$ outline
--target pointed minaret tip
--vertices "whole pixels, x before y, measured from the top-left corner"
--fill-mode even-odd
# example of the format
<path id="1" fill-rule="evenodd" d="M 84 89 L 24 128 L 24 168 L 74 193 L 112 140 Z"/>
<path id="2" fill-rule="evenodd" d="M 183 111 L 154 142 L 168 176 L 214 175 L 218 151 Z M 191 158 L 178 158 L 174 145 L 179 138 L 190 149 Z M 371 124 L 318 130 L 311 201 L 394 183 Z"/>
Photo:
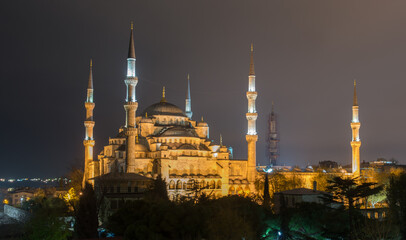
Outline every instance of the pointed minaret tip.
<path id="1" fill-rule="evenodd" d="M 251 43 L 251 47 L 250 58 L 250 70 L 249 75 L 255 75 L 254 63 L 253 54 L 253 43 Z"/>
<path id="2" fill-rule="evenodd" d="M 88 89 L 93 89 L 93 80 L 92 67 L 93 63 L 92 65 L 92 59 L 90 59 L 90 69 L 89 74 L 88 85 Z"/>
<path id="3" fill-rule="evenodd" d="M 356 80 L 354 80 L 354 93 L 353 102 L 353 106 L 358 106 L 357 96 L 356 89 Z"/>
<path id="4" fill-rule="evenodd" d="M 223 143 L 222 134 L 220 134 L 220 146 L 223 146 Z"/>
<path id="5" fill-rule="evenodd" d="M 187 76 L 188 86 L 187 93 L 187 97 L 186 95 L 187 99 L 191 100 L 189 99 L 191 99 L 190 86 L 190 76 L 188 72 Z"/>
<path id="6" fill-rule="evenodd" d="M 202 115 L 201 120 L 201 122 L 204 122 L 204 119 Z"/>
<path id="7" fill-rule="evenodd" d="M 274 111 L 274 101 L 272 101 L 272 114 Z"/>
<path id="8" fill-rule="evenodd" d="M 130 38 L 129 47 L 128 58 L 134 58 L 134 59 L 136 58 L 135 53 L 134 41 L 133 34 L 133 22 L 131 22 L 131 29 Z"/>

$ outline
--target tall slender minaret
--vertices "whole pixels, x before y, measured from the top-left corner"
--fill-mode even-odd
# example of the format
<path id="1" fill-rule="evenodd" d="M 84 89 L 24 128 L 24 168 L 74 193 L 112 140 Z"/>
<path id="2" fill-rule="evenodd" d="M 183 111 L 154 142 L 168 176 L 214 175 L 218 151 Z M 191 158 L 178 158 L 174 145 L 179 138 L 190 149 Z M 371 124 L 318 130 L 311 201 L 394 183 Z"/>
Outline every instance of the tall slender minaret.
<path id="1" fill-rule="evenodd" d="M 187 77 L 188 85 L 187 94 L 185 102 L 185 112 L 186 116 L 190 119 L 192 118 L 193 113 L 191 109 L 191 102 L 190 85 L 190 77 L 188 73 Z"/>
<path id="2" fill-rule="evenodd" d="M 91 178 L 95 177 L 95 164 L 93 161 L 93 148 L 95 144 L 95 141 L 93 137 L 93 130 L 95 123 L 93 120 L 93 110 L 95 106 L 93 99 L 93 83 L 92 64 L 92 60 L 90 60 L 90 69 L 88 82 L 87 93 L 87 97 L 85 102 L 86 114 L 86 120 L 84 121 L 84 125 L 86 130 L 85 133 L 85 137 L 83 143 L 85 147 L 85 167 L 84 172 L 83 187 L 86 182 L 88 182 Z"/>
<path id="3" fill-rule="evenodd" d="M 131 31 L 130 36 L 129 49 L 127 61 L 127 76 L 124 81 L 126 85 L 127 92 L 126 99 L 124 106 L 126 113 L 126 119 L 125 132 L 127 137 L 126 142 L 126 162 L 125 171 L 127 172 L 131 171 L 128 166 L 135 160 L 135 154 L 136 134 L 137 136 L 136 127 L 136 120 L 135 122 L 136 111 L 138 107 L 138 103 L 136 99 L 136 86 L 138 82 L 138 78 L 136 74 L 136 60 L 134 43 L 133 34 L 133 23 L 131 23 Z"/>
<path id="4" fill-rule="evenodd" d="M 255 89 L 255 74 L 253 56 L 253 44 L 251 44 L 250 61 L 249 81 L 248 90 L 246 94 L 248 101 L 248 113 L 246 113 L 246 117 L 248 122 L 248 131 L 246 136 L 246 140 L 248 144 L 248 150 L 247 177 L 249 182 L 252 183 L 255 181 L 256 171 L 256 144 L 258 137 L 256 130 L 256 120 L 258 115 L 256 111 L 255 102 L 257 97 L 257 93 Z"/>
<path id="5" fill-rule="evenodd" d="M 269 160 L 271 165 L 274 166 L 277 164 L 277 160 L 279 155 L 278 146 L 278 142 L 279 142 L 278 138 L 277 129 L 276 115 L 274 112 L 274 103 L 272 100 L 272 110 L 270 115 L 269 116 L 269 137 L 268 135 L 269 147 L 268 149 L 269 153 Z"/>
<path id="6" fill-rule="evenodd" d="M 357 99 L 356 88 L 356 82 L 354 79 L 354 93 L 352 111 L 352 122 L 351 120 L 352 138 L 351 144 L 352 152 L 352 172 L 354 176 L 359 176 L 360 174 L 360 151 L 361 141 L 359 135 L 360 124 L 359 119 L 359 108 Z"/>

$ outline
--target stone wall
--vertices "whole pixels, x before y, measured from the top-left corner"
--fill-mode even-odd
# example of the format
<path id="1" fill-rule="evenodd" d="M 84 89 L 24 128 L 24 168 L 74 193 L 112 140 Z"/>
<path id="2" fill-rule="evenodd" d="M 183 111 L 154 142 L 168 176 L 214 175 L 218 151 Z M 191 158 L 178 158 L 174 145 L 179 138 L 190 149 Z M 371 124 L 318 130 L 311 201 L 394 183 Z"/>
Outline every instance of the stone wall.
<path id="1" fill-rule="evenodd" d="M 4 213 L 8 216 L 21 222 L 23 222 L 27 221 L 30 215 L 30 213 L 24 210 L 14 207 L 13 207 L 9 205 L 4 205 Z"/>

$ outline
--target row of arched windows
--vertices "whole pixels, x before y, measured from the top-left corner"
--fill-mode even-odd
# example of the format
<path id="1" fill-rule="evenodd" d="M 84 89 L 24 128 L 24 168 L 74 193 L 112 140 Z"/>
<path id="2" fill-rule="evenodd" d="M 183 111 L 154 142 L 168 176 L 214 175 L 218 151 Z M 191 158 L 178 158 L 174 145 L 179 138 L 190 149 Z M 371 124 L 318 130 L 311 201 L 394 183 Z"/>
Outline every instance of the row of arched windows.
<path id="1" fill-rule="evenodd" d="M 191 179 L 187 181 L 188 182 L 179 180 L 175 182 L 176 181 L 172 180 L 169 183 L 169 189 L 172 190 L 176 189 L 180 190 L 181 189 L 188 190 L 197 188 L 200 189 L 221 189 L 222 182 L 219 180 L 216 182 L 215 180 L 207 181 L 204 180 L 200 181 Z"/>
<path id="2" fill-rule="evenodd" d="M 250 190 L 248 186 L 244 186 L 246 187 L 244 189 L 243 186 L 230 186 L 229 191 L 229 195 L 245 195 L 250 193 Z"/>
<path id="3" fill-rule="evenodd" d="M 183 137 L 181 138 L 159 138 L 155 141 L 162 143 L 174 143 L 191 144 L 198 144 L 201 142 L 195 138 L 196 139 L 191 139 Z"/>
<path id="4" fill-rule="evenodd" d="M 179 125 L 185 125 L 185 119 L 181 118 L 169 118 L 163 117 L 165 118 L 158 118 L 157 121 L 161 124 L 166 124 L 170 125 L 174 124 Z"/>

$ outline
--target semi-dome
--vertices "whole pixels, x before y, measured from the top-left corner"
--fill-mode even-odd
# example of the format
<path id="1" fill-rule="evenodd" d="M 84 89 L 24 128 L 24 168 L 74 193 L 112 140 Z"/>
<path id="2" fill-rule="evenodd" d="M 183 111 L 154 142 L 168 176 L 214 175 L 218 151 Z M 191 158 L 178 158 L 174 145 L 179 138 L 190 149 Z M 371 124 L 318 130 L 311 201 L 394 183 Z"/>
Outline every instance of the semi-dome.
<path id="1" fill-rule="evenodd" d="M 199 137 L 193 128 L 177 127 L 173 127 L 165 130 L 160 134 L 160 136 L 165 137 L 170 137 L 168 136 L 175 137 Z"/>
<path id="2" fill-rule="evenodd" d="M 142 115 L 145 116 L 146 113 L 148 116 L 159 115 L 164 115 L 177 116 L 186 117 L 182 109 L 181 109 L 175 105 L 167 102 L 162 101 L 158 103 L 156 103 L 148 107 L 143 111 Z"/>

